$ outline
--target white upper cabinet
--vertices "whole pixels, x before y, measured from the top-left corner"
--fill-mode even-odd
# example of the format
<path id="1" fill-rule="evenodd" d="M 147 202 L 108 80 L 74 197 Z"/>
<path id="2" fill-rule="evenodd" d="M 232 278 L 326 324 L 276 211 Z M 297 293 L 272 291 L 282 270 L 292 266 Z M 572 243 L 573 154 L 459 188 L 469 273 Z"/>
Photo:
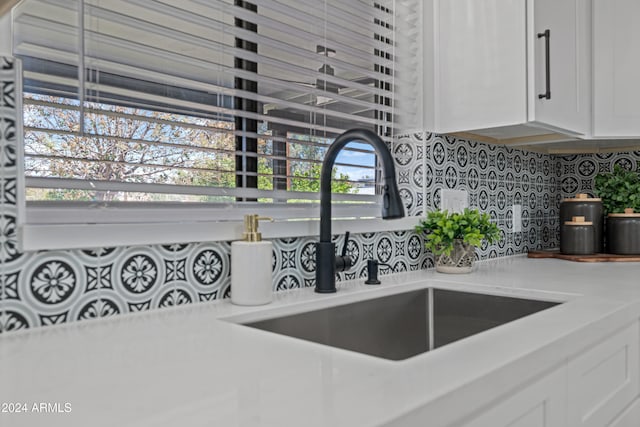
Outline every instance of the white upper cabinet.
<path id="1" fill-rule="evenodd" d="M 425 2 L 425 82 L 433 82 L 433 86 L 426 85 L 425 107 L 427 128 L 441 133 L 466 132 L 498 140 L 524 138 L 558 132 L 569 135 L 586 135 L 590 130 L 590 9 L 585 0 L 430 0 Z"/>
<path id="2" fill-rule="evenodd" d="M 593 28 L 594 58 L 594 116 L 593 129 L 594 137 L 605 138 L 615 137 L 624 138 L 640 136 L 640 27 L 637 22 L 640 17 L 640 0 L 593 0 L 594 23 Z"/>
<path id="3" fill-rule="evenodd" d="M 529 105 L 529 120 L 541 125 L 582 135 L 588 135 L 590 131 L 591 103 L 590 85 L 591 81 L 591 68 L 590 15 L 587 0 L 534 0 L 528 2 L 528 28 L 533 28 L 528 33 L 529 46 L 534 46 L 528 50 L 534 53 L 528 57 L 530 74 L 528 95 Z"/>
<path id="4" fill-rule="evenodd" d="M 444 133 L 503 126 L 525 122 L 527 118 L 526 109 L 526 33 L 525 2 L 518 0 L 435 0 L 435 11 L 437 15 L 435 33 L 434 63 L 435 71 L 435 130 Z"/>

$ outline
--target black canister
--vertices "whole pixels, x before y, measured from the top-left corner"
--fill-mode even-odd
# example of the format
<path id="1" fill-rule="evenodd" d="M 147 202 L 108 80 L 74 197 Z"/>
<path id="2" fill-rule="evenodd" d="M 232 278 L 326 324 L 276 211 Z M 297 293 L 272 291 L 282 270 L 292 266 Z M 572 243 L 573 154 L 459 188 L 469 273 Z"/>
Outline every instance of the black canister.
<path id="1" fill-rule="evenodd" d="M 595 249 L 594 228 L 593 223 L 589 221 L 585 221 L 585 217 L 581 216 L 574 216 L 571 221 L 564 222 L 561 226 L 561 232 L 560 251 L 562 254 L 579 255 L 590 255 L 595 253 Z"/>
<path id="2" fill-rule="evenodd" d="M 640 213 L 634 213 L 633 209 L 625 209 L 625 213 L 613 213 L 608 215 L 607 222 L 607 247 L 609 253 L 623 255 L 640 255 Z"/>
<path id="3" fill-rule="evenodd" d="M 600 253 L 604 252 L 604 212 L 601 198 L 589 198 L 587 194 L 577 194 L 575 198 L 568 198 L 563 200 L 560 204 L 560 224 L 565 224 L 565 222 L 571 221 L 574 216 L 583 216 L 587 222 L 592 222 L 593 226 L 594 242 L 595 253 Z M 561 227 L 560 243 L 562 247 L 563 233 L 563 228 Z"/>

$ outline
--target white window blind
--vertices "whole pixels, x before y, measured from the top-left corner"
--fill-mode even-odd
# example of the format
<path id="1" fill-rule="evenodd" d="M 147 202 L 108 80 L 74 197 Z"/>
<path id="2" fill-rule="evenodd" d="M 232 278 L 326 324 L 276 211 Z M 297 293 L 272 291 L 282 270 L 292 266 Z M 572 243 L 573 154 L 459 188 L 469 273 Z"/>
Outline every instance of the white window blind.
<path id="1" fill-rule="evenodd" d="M 320 167 L 327 145 L 342 131 L 356 127 L 369 128 L 390 141 L 394 119 L 394 2 L 390 0 L 260 0 L 249 2 L 234 0 L 26 0 L 14 9 L 14 53 L 22 59 L 24 72 L 24 117 L 26 193 L 28 207 L 28 223 L 117 222 L 197 220 L 205 208 L 217 207 L 216 219 L 238 219 L 242 212 L 266 211 L 276 218 L 316 218 Z M 375 188 L 377 172 L 375 154 L 368 145 L 352 143 L 337 160 L 334 181 L 335 216 L 347 217 L 374 217 L 380 214 Z M 150 218 L 147 208 L 168 208 Z"/>

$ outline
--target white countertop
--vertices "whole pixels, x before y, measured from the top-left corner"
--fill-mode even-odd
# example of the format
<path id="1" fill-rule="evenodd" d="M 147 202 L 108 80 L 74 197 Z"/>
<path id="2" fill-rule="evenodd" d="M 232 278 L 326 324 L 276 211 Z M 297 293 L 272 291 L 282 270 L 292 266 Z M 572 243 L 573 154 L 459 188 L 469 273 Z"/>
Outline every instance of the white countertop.
<path id="1" fill-rule="evenodd" d="M 319 295 L 308 289 L 276 293 L 273 304 L 259 307 L 233 307 L 228 300 L 0 335 L 0 403 L 27 403 L 28 413 L 9 414 L 0 412 L 0 427 L 146 426 L 270 426 L 279 427 L 411 425 L 414 418 L 428 413 L 429 426 L 442 425 L 507 393 L 510 387 L 546 372 L 582 350 L 585 345 L 640 317 L 640 265 L 636 263 L 574 263 L 565 261 L 515 257 L 478 263 L 474 272 L 467 275 L 443 275 L 430 270 L 383 276 L 381 286 L 365 286 L 362 280 L 339 283 L 337 294 Z M 430 286 L 565 301 L 561 305 L 404 361 L 390 361 L 282 336 L 231 323 L 228 318 L 248 320 L 348 302 Z M 67 413 L 34 413 L 32 404 L 50 403 Z"/>

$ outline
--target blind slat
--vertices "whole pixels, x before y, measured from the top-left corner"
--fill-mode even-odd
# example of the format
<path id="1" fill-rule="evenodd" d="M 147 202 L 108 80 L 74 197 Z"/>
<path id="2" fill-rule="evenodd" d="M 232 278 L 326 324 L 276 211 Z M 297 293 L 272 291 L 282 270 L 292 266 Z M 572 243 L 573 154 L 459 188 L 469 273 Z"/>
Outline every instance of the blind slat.
<path id="1" fill-rule="evenodd" d="M 320 200 L 320 194 L 316 192 L 295 192 L 275 190 L 264 190 L 244 188 L 225 188 L 194 186 L 185 186 L 165 184 L 117 183 L 109 181 L 63 179 L 65 178 L 47 178 L 27 177 L 26 181 L 27 187 L 40 188 L 59 188 L 83 190 L 112 191 L 125 190 L 131 192 L 150 192 L 162 194 L 175 194 L 255 198 L 265 198 L 283 200 L 293 199 L 312 200 L 316 201 Z M 332 202 L 380 203 L 382 198 L 378 195 L 358 194 L 333 194 Z"/>

